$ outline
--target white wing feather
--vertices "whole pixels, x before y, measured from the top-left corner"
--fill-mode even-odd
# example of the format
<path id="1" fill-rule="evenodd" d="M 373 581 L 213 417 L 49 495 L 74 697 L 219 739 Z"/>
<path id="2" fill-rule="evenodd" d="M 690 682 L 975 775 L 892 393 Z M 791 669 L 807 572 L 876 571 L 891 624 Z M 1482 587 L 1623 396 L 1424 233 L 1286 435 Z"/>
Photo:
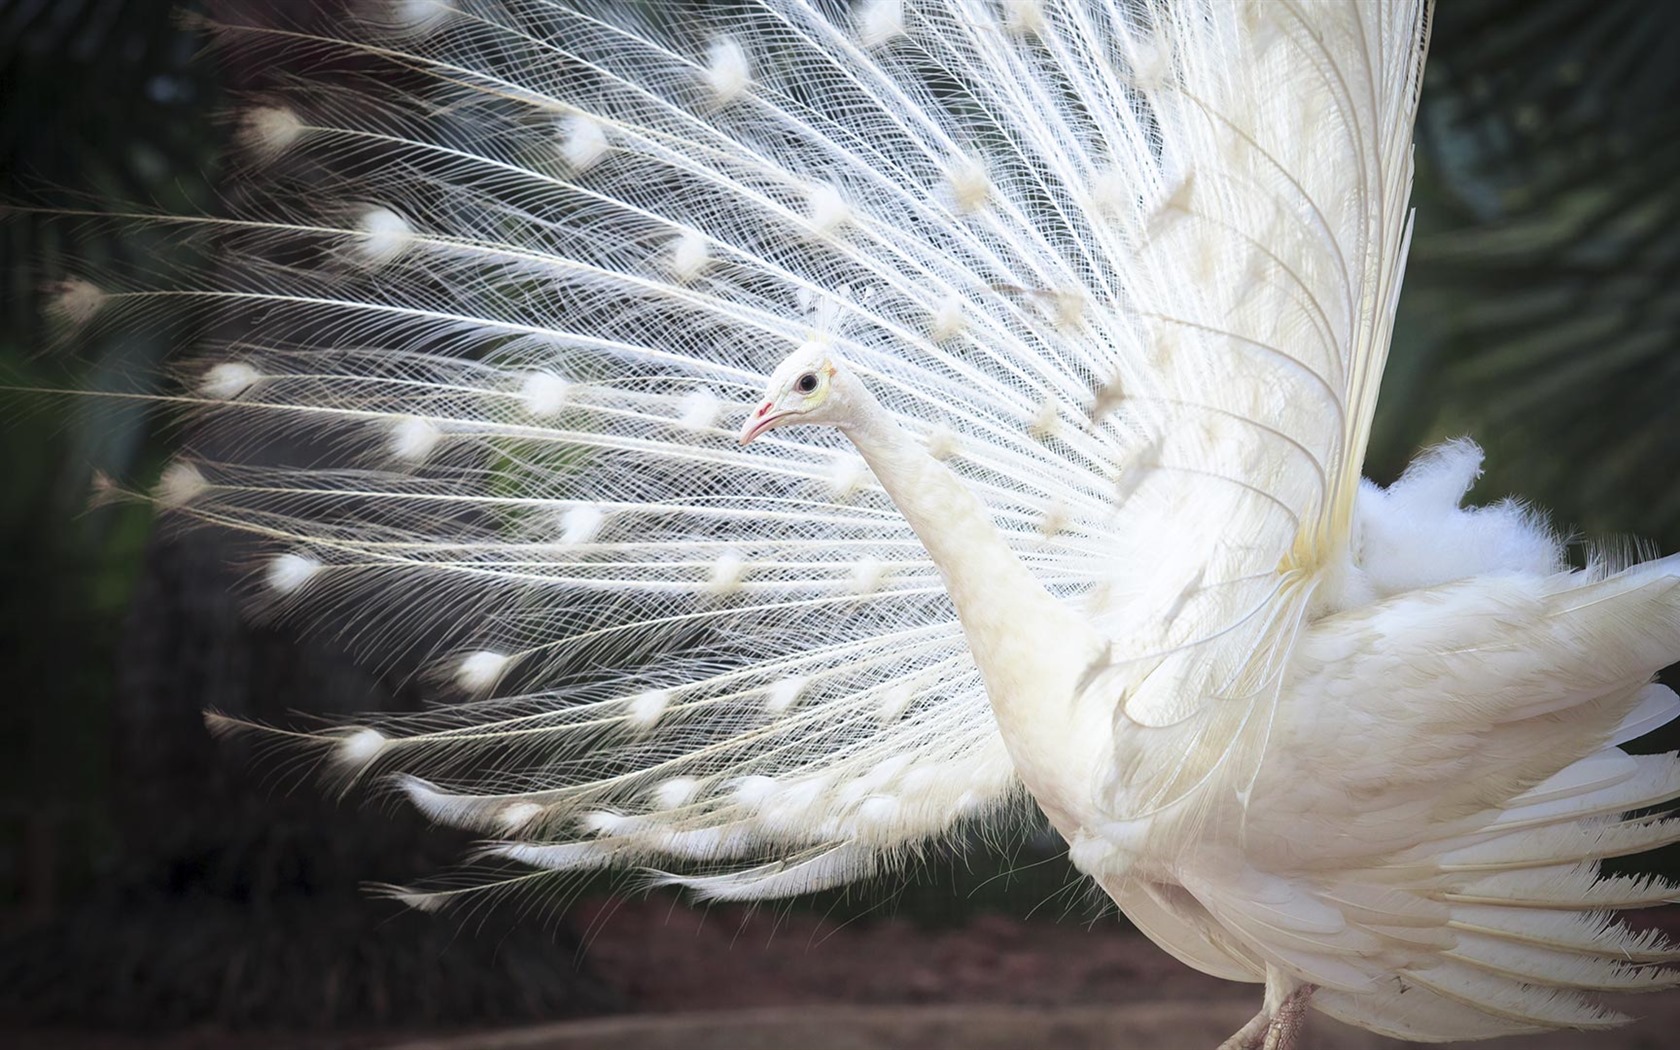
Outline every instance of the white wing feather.
<path id="1" fill-rule="evenodd" d="M 1198 8 L 1174 7 L 1156 32 L 1172 42 L 1175 76 L 1142 92 L 1165 133 L 1157 162 L 1139 141 L 1114 152 L 1127 160 L 1122 181 L 1149 187 L 1130 223 L 1138 232 L 1135 265 L 1126 272 L 1134 346 L 1116 358 L 1112 384 L 1131 395 L 1121 402 L 1122 420 L 1146 436 L 1141 449 L 1120 466 L 1121 508 L 1109 527 L 1104 583 L 1093 612 L 1114 640 L 1111 670 L 1094 681 L 1118 696 L 1116 739 L 1136 737 L 1127 724 L 1158 729 L 1136 761 L 1121 760 L 1109 783 L 1107 808 L 1119 818 L 1139 817 L 1176 802 L 1215 777 L 1246 794 L 1267 749 L 1272 710 L 1292 648 L 1310 611 L 1335 602 L 1341 571 L 1350 558 L 1354 505 L 1409 237 L 1410 137 L 1428 32 L 1422 7 L 1402 4 L 1283 4 L 1258 5 L 1208 33 L 1197 32 Z"/>

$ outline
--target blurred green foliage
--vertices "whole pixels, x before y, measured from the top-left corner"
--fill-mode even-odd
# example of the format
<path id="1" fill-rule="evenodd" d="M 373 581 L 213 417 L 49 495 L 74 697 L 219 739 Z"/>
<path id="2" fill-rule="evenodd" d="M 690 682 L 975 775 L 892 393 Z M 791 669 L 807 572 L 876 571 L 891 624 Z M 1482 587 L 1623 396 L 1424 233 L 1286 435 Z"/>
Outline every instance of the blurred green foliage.
<path id="1" fill-rule="evenodd" d="M 1518 493 L 1553 511 L 1555 523 L 1594 538 L 1635 534 L 1667 550 L 1680 549 L 1680 490 L 1670 482 L 1680 458 L 1680 432 L 1669 423 L 1680 376 L 1680 194 L 1680 8 L 1634 0 L 1601 3 L 1461 0 L 1440 5 L 1418 132 L 1417 232 L 1369 470 L 1374 477 L 1391 476 L 1417 444 L 1468 432 L 1487 447 L 1487 473 L 1477 493 L 1484 499 Z"/>
<path id="2" fill-rule="evenodd" d="M 19 388 L 153 390 L 172 347 L 159 332 L 105 332 L 73 346 L 64 342 L 45 306 L 54 280 L 145 263 L 159 247 L 145 236 L 117 237 L 109 225 L 38 221 L 27 209 L 203 208 L 210 199 L 219 138 L 212 120 L 216 71 L 195 59 L 200 43 L 178 20 L 181 5 L 171 0 L 106 0 L 89 4 L 0 4 L 0 173 L 0 384 Z M 134 402 L 0 394 L 0 458 L 8 482 L 0 488 L 0 665 L 6 669 L 8 700 L 0 708 L 0 907 L 17 904 L 26 884 L 39 910 L 54 896 L 86 889 L 110 846 L 109 724 L 117 641 L 152 523 L 148 509 L 132 504 L 89 511 L 96 475 L 131 479 L 156 474 L 165 453 L 149 409 Z"/>

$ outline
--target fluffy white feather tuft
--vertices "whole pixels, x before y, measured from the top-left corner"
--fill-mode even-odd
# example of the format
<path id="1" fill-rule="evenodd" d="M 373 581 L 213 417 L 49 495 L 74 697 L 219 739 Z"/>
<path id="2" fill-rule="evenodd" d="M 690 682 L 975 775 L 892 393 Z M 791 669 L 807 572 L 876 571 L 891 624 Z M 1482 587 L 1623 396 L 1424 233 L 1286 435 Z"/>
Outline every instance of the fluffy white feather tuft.
<path id="1" fill-rule="evenodd" d="M 265 576 L 268 585 L 281 594 L 291 594 L 300 590 L 325 567 L 321 561 L 308 555 L 289 552 L 275 556 L 269 563 Z"/>
<path id="2" fill-rule="evenodd" d="M 168 509 L 177 509 L 185 506 L 203 494 L 209 486 L 207 479 L 195 464 L 179 459 L 165 468 L 160 477 L 155 494 L 156 499 L 161 507 Z"/>
<path id="3" fill-rule="evenodd" d="M 1541 516 L 1512 499 L 1484 507 L 1464 507 L 1462 502 L 1481 472 L 1482 450 L 1471 441 L 1459 440 L 1428 450 L 1411 463 L 1400 479 L 1386 489 L 1365 481 L 1355 508 L 1352 545 L 1355 563 L 1373 597 L 1382 597 L 1476 576 L 1509 573 L 1551 575 L 1567 566 L 1561 542 Z"/>

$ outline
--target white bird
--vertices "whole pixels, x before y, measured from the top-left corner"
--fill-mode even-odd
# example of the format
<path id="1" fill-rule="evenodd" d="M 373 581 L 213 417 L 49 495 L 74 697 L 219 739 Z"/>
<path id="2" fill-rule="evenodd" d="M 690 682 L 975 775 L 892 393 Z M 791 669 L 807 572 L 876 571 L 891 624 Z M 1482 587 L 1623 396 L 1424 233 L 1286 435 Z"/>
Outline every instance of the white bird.
<path id="1" fill-rule="evenodd" d="M 1427 39 L 1425 4 L 1104 0 L 826 5 L 788 0 L 663 16 L 628 5 L 410 0 L 367 6 L 333 33 L 252 29 L 323 55 L 320 71 L 252 102 L 243 125 L 251 214 L 203 222 L 229 249 L 215 268 L 164 288 L 72 290 L 81 313 L 184 296 L 212 304 L 234 336 L 212 349 L 191 398 L 249 448 L 307 435 L 310 462 L 284 468 L 182 455 L 157 494 L 176 514 L 260 533 L 274 544 L 260 582 L 271 610 L 328 624 L 379 651 L 429 646 L 434 685 L 462 703 L 307 736 L 339 778 L 391 776 L 428 817 L 487 834 L 482 883 L 401 894 L 423 909 L 616 865 L 715 900 L 785 897 L 884 872 L 1030 795 L 1069 844 L 1071 858 L 1160 946 L 1197 970 L 1265 985 L 1265 1007 L 1228 1046 L 1287 1045 L 1306 1006 L 1402 1039 L 1466 1039 L 1622 1022 L 1593 993 L 1673 987 L 1674 948 L 1609 916 L 1676 896 L 1660 879 L 1599 876 L 1597 861 L 1680 840 L 1680 822 L 1639 813 L 1680 793 L 1680 760 L 1618 747 L 1680 714 L 1680 701 L 1651 676 L 1680 655 L 1680 561 L 1568 569 L 1558 537 L 1518 503 L 1463 508 L 1481 453 L 1466 441 L 1427 452 L 1388 490 L 1359 479 L 1408 243 L 1411 134 Z"/>

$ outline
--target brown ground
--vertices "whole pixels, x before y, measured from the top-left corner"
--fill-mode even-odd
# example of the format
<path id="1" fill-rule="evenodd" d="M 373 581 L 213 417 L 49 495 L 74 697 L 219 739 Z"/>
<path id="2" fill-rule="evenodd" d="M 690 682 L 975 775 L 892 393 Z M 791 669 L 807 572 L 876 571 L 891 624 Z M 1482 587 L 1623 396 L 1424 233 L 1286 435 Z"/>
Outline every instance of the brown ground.
<path id="1" fill-rule="evenodd" d="M 591 931 L 587 960 L 596 974 L 650 1012 L 682 1012 L 809 1004 L 886 1005 L 981 1003 L 1046 1007 L 1111 1004 L 1144 999 L 1218 997 L 1247 1000 L 1258 988 L 1211 980 L 1180 964 L 1111 917 L 1092 924 L 1022 921 L 995 914 L 982 914 L 957 929 L 927 930 L 899 918 L 840 925 L 809 914 L 777 915 L 765 909 L 719 907 L 703 912 L 661 901 L 602 901 L 573 913 L 580 929 Z"/>
<path id="2" fill-rule="evenodd" d="M 1105 1047 L 1210 1048 L 1258 1008 L 1258 987 L 1218 981 L 1193 973 L 1112 919 L 1089 926 L 983 916 L 955 930 L 926 930 L 893 918 L 842 925 L 808 915 L 728 908 L 700 912 L 665 901 L 603 900 L 584 905 L 572 918 L 589 933 L 588 965 L 640 1007 L 644 1014 L 518 1029 L 429 1035 L 372 1032 L 325 1036 L 196 1031 L 144 1038 L 67 1032 L 0 1033 L 6 1046 L 99 1050 L 522 1050 L 578 1050 L 609 1046 L 626 1050 L 770 1050 L 894 1050 L 908 1048 Z M 1568 1033 L 1503 1043 L 1538 1050 L 1656 1050 L 1680 1045 L 1680 992 L 1635 999 L 1629 1006 L 1645 1020 L 1612 1033 Z M 1405 1045 L 1352 1030 L 1315 1015 L 1299 1050 L 1388 1050 Z"/>

